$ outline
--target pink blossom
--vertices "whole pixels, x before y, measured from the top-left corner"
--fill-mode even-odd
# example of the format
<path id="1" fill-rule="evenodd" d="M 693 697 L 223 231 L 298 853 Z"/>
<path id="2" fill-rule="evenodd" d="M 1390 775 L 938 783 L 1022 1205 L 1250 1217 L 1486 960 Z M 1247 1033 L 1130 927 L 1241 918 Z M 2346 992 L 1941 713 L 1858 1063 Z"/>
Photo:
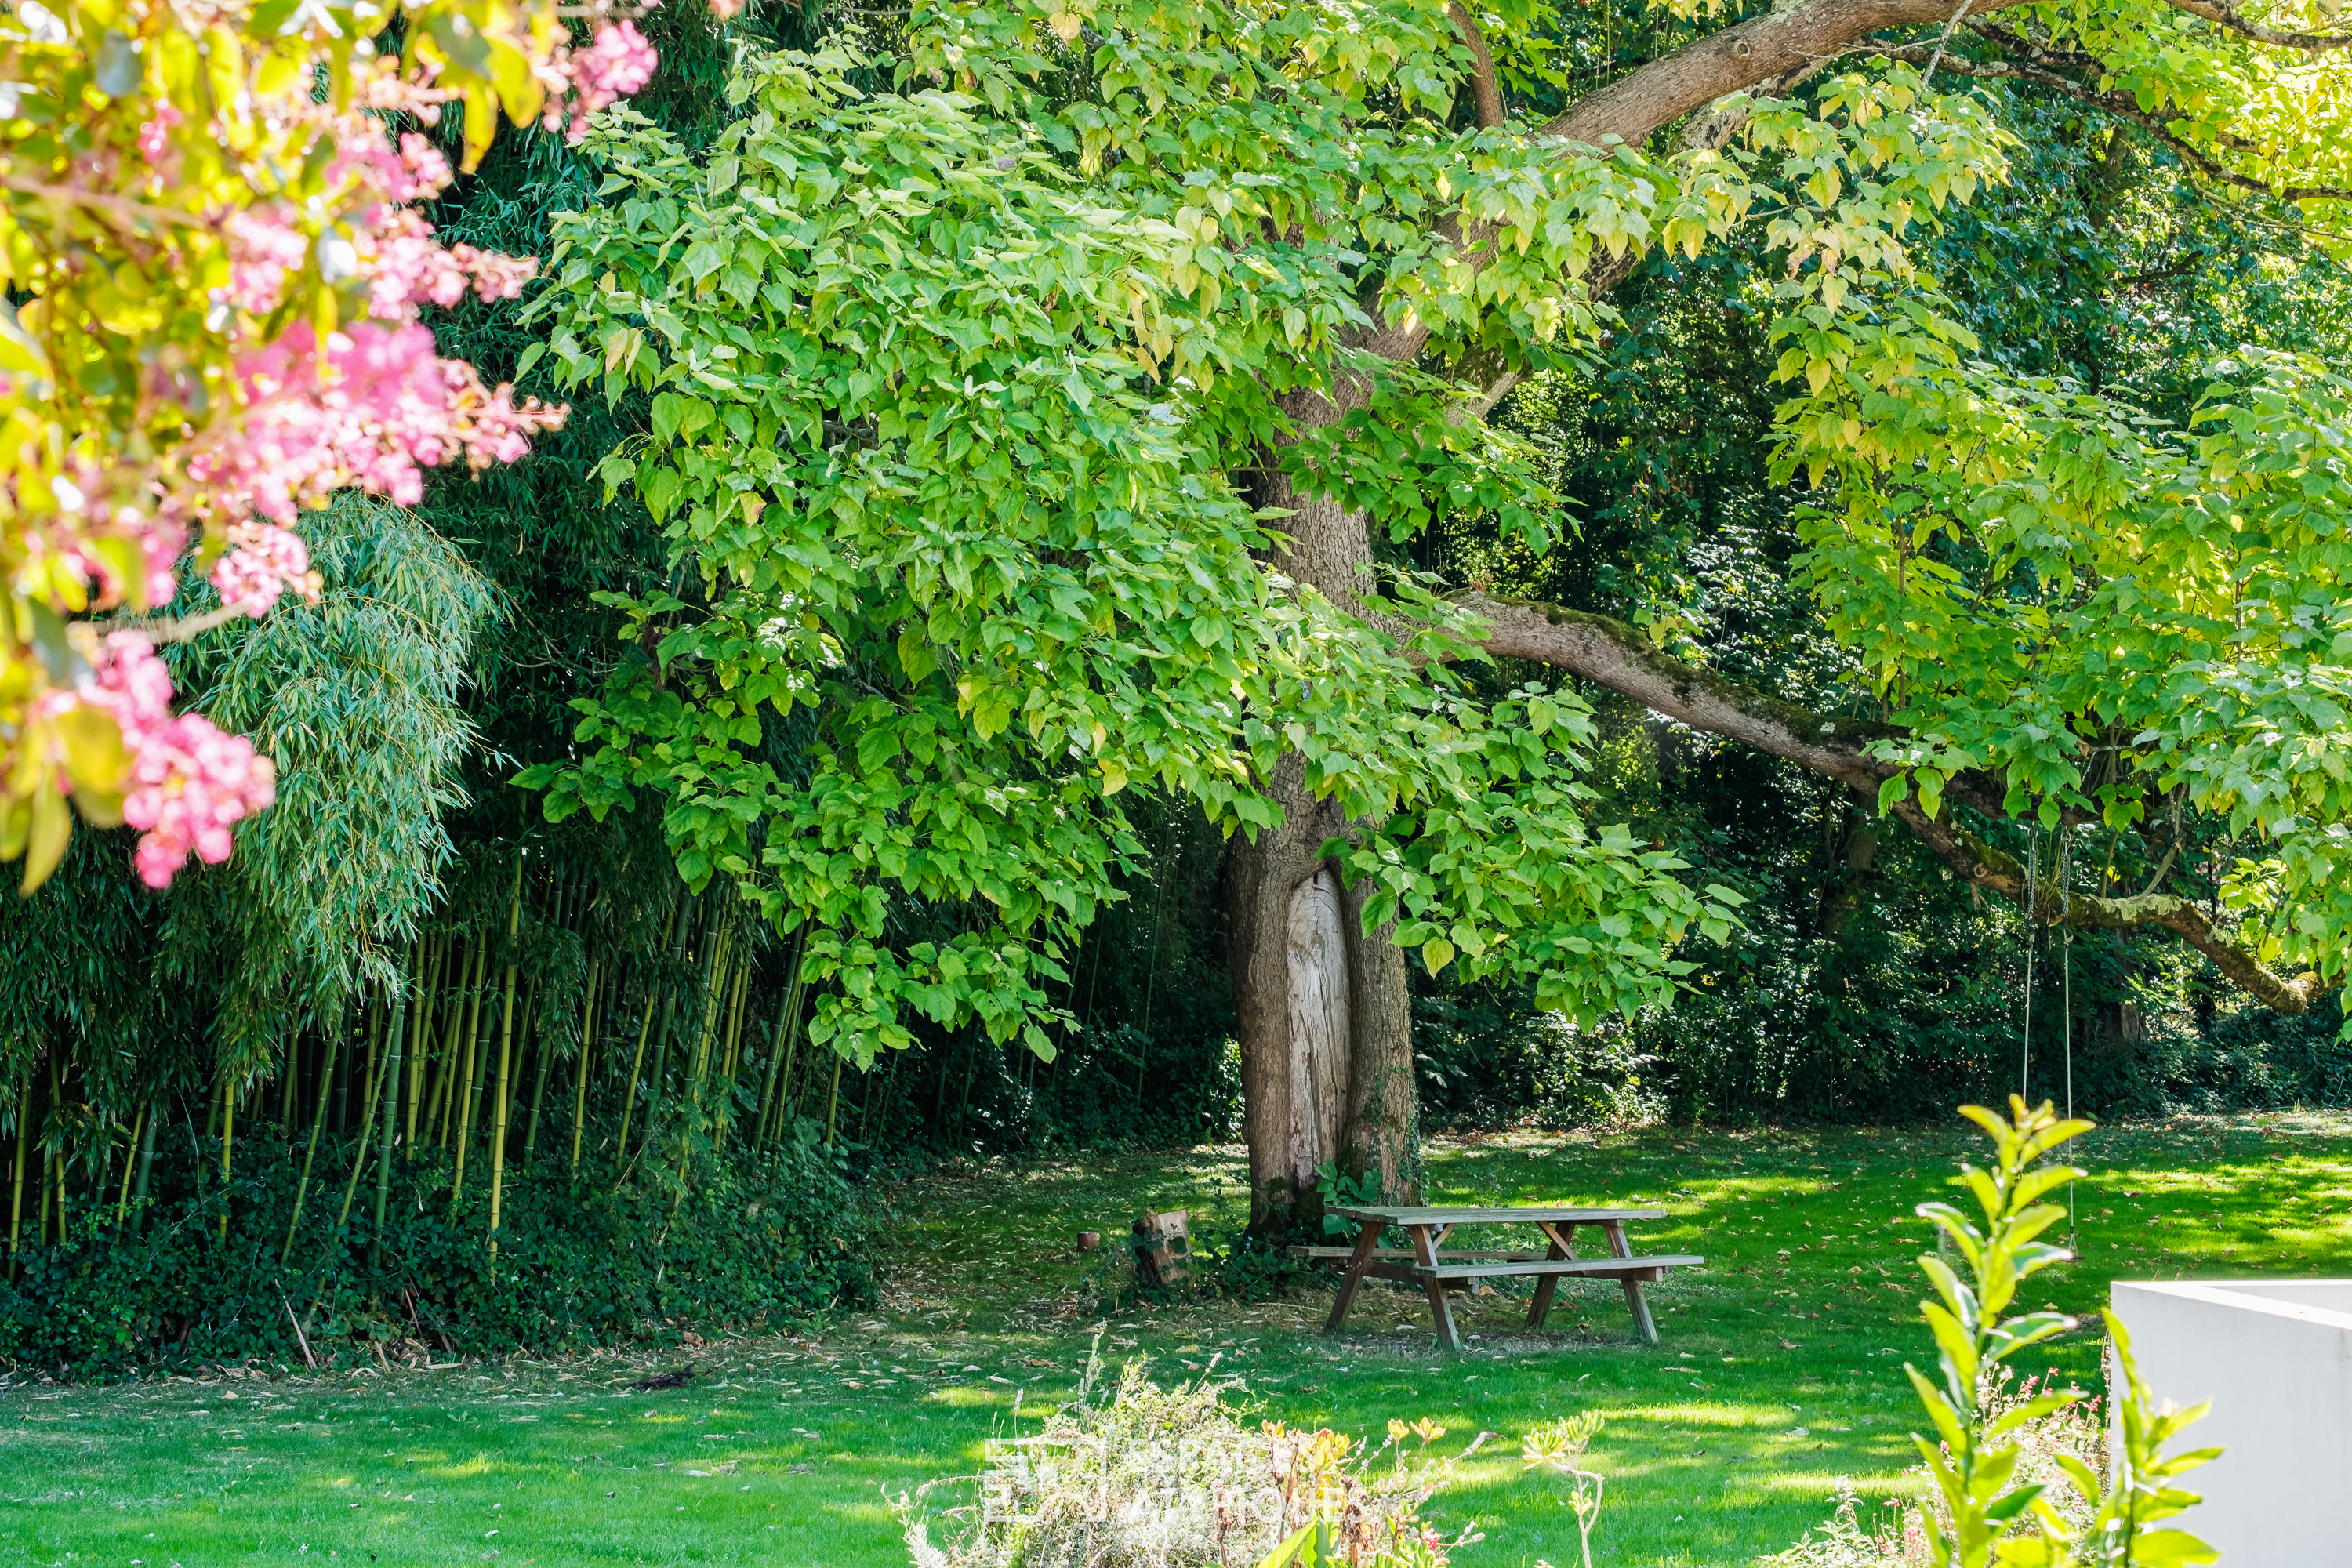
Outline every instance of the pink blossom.
<path id="1" fill-rule="evenodd" d="M 167 670 L 142 633 L 119 630 L 106 638 L 99 668 L 76 689 L 79 700 L 114 718 L 131 758 L 130 780 L 123 805 L 123 820 L 142 831 L 134 858 L 141 878 L 152 888 L 166 888 L 192 852 L 208 864 L 225 860 L 232 850 L 231 825 L 274 801 L 275 766 L 245 738 L 226 734 L 200 715 L 171 712 L 172 686 Z"/>
<path id="2" fill-rule="evenodd" d="M 318 603 L 321 579 L 310 568 L 305 542 L 299 536 L 273 524 L 248 521 L 229 528 L 229 547 L 214 566 L 209 578 L 226 605 L 237 607 L 255 619 L 266 615 L 289 588 L 308 603 Z"/>
<path id="3" fill-rule="evenodd" d="M 226 287 L 214 289 L 213 298 L 255 313 L 266 313 L 278 306 L 288 274 L 301 265 L 309 248 L 307 239 L 287 223 L 278 209 L 256 208 L 232 215 L 225 225 L 229 237 L 230 281 Z"/>
<path id="4" fill-rule="evenodd" d="M 640 90 L 650 80 L 658 62 L 657 53 L 628 20 L 599 29 L 588 50 L 572 52 L 560 66 L 568 94 L 551 93 L 541 120 L 544 130 L 564 129 L 568 142 L 576 144 L 583 139 L 589 118 L 619 99 Z"/>
<path id="5" fill-rule="evenodd" d="M 519 297 L 523 283 L 537 273 L 536 258 L 509 257 L 461 244 L 445 250 L 433 242 L 431 226 L 409 211 L 396 210 L 375 229 L 362 261 L 370 279 L 370 314 L 385 321 L 403 321 L 413 317 L 416 304 L 428 302 L 446 309 L 459 303 L 470 283 L 484 301 Z"/>
<path id="6" fill-rule="evenodd" d="M 436 358 L 430 331 L 414 322 L 390 327 L 364 321 L 328 337 L 323 371 L 311 327 L 302 322 L 238 363 L 248 409 L 247 419 L 188 461 L 185 472 L 197 488 L 192 499 L 208 511 L 242 521 L 254 513 L 288 527 L 303 507 L 322 503 L 331 491 L 352 484 L 409 506 L 422 497 L 422 470 L 463 454 L 470 467 L 513 460 L 527 451 L 530 434 L 560 426 L 566 411 L 530 401 L 517 408 L 509 387 L 488 391 L 468 363 Z"/>
<path id="7" fill-rule="evenodd" d="M 160 163 L 168 149 L 170 132 L 184 121 L 184 116 L 169 100 L 157 101 L 153 113 L 140 128 L 137 143 L 142 157 L 152 165 Z"/>
<path id="8" fill-rule="evenodd" d="M 413 316 L 415 303 L 428 300 L 447 309 L 463 298 L 467 274 L 453 252 L 444 250 L 432 242 L 430 226 L 411 212 L 397 211 L 376 232 L 373 255 L 367 261 L 370 282 L 370 313 L 383 320 L 400 321 Z"/>
<path id="9" fill-rule="evenodd" d="M 486 302 L 519 297 L 523 284 L 537 273 L 537 258 L 510 257 L 498 253 L 483 251 L 461 243 L 448 252 L 455 262 L 472 276 L 478 296 Z"/>
<path id="10" fill-rule="evenodd" d="M 649 82 L 657 64 L 657 54 L 629 20 L 614 26 L 601 28 L 586 54 L 574 56 L 570 63 L 571 73 L 583 96 L 598 99 L 597 108 L 639 90 Z"/>
<path id="11" fill-rule="evenodd" d="M 151 517 L 136 506 L 115 506 L 101 500 L 49 513 L 26 536 L 36 560 L 51 553 L 88 595 L 89 608 L 110 609 L 130 599 L 152 607 L 168 603 L 177 591 L 174 565 L 186 542 L 187 529 L 173 517 Z M 142 582 L 126 582 L 119 569 L 120 555 L 100 547 L 107 540 L 136 542 L 140 555 Z M 76 489 L 98 490 L 104 481 L 94 465 L 76 470 Z"/>
<path id="12" fill-rule="evenodd" d="M 386 60 L 355 73 L 353 98 L 341 105 L 290 100 L 280 108 L 332 142 L 325 195 L 303 214 L 267 202 L 225 218 L 227 278 L 211 298 L 236 310 L 223 328 L 233 347 L 236 397 L 226 417 L 194 417 L 214 393 L 178 368 L 150 366 L 141 384 L 161 405 L 182 405 L 203 429 L 161 470 L 132 479 L 96 470 L 60 477 L 60 506 L 30 534 L 36 569 L 78 584 L 93 609 L 138 598 L 161 606 L 175 595 L 175 565 L 198 529 L 226 542 L 209 576 L 226 606 L 259 617 L 289 592 L 315 602 L 320 584 L 293 524 L 340 489 L 359 488 L 407 505 L 421 499 L 424 468 L 460 459 L 474 468 L 520 458 L 536 435 L 562 424 L 567 411 L 486 386 L 470 363 L 440 358 L 416 314 L 424 304 L 455 307 L 469 289 L 484 301 L 517 299 L 537 263 L 459 245 L 444 249 L 411 204 L 436 197 L 453 179 L 449 160 L 423 134 L 388 135 L 378 111 L 403 110 L 433 124 L 449 94 Z M 231 853 L 231 826 L 275 797 L 271 762 L 196 714 L 173 715 L 169 675 L 142 635 L 122 632 L 107 638 L 96 674 L 39 700 L 52 711 L 86 704 L 115 718 L 131 761 L 123 819 L 142 830 L 135 862 L 149 885 L 163 888 L 192 854 L 215 863 Z M 569 121 L 576 141 L 590 115 L 649 80 L 657 57 L 632 24 L 600 28 L 591 46 L 533 68 L 551 87 L 550 125 Z M 319 259 L 337 276 L 355 261 L 369 315 L 321 338 L 308 321 L 296 321 L 273 342 L 257 342 L 256 320 L 275 310 L 311 254 L 308 228 L 338 239 Z M 168 182 L 182 110 L 160 100 L 138 132 L 139 153 Z M 215 121 L 209 132 L 226 142 L 229 128 Z"/>
<path id="13" fill-rule="evenodd" d="M 400 156 L 404 166 L 411 176 L 408 194 L 394 198 L 400 200 L 428 199 L 436 195 L 452 182 L 453 173 L 446 156 L 425 137 L 415 132 L 404 132 L 399 139 Z"/>

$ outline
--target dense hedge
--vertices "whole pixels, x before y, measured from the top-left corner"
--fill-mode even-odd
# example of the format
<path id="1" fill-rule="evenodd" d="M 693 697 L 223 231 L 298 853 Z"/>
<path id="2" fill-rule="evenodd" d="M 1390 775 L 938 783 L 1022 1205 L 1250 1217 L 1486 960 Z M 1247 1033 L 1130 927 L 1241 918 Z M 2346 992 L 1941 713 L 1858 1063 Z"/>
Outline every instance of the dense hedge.
<path id="1" fill-rule="evenodd" d="M 293 1246 L 286 1244 L 301 1151 L 240 1148 L 226 1241 L 221 1240 L 219 1189 L 131 1210 L 118 1225 L 113 1205 L 70 1215 L 67 1244 L 23 1247 L 0 1292 L 0 1364 L 58 1375 L 101 1377 L 186 1363 L 300 1362 L 298 1319 L 320 1365 L 372 1364 L 377 1353 L 545 1352 L 634 1342 L 676 1342 L 683 1332 L 768 1327 L 874 1297 L 860 1213 L 837 1156 L 805 1121 L 782 1148 L 730 1163 L 677 1200 L 648 1183 L 612 1191 L 608 1173 L 575 1182 L 562 1170 L 509 1175 L 495 1275 L 487 1248 L 488 1181 L 478 1166 L 454 1206 L 446 1162 L 396 1167 L 380 1266 L 373 1262 L 373 1163 L 340 1235 L 337 1228 L 351 1149 L 321 1151 Z"/>

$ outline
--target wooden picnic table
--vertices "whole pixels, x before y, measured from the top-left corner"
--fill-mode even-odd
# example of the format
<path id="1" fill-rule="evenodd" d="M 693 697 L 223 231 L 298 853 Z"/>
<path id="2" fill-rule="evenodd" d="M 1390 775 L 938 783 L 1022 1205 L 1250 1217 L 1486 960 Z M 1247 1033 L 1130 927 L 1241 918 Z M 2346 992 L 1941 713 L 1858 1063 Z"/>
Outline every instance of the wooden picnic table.
<path id="1" fill-rule="evenodd" d="M 1439 1341 L 1449 1351 L 1463 1348 L 1446 1297 L 1447 1289 L 1465 1289 L 1486 1279 L 1518 1276 L 1539 1279 L 1525 1326 L 1531 1331 L 1542 1327 L 1560 1278 L 1573 1276 L 1614 1279 L 1621 1283 L 1639 1341 L 1654 1345 L 1658 1335 L 1643 1291 L 1643 1283 L 1660 1281 L 1668 1268 L 1703 1264 L 1696 1255 L 1633 1256 L 1623 1228 L 1627 1221 L 1664 1217 L 1659 1209 L 1598 1209 L 1538 1205 L 1495 1207 L 1425 1207 L 1333 1205 L 1326 1212 L 1357 1221 L 1362 1226 L 1352 1247 L 1297 1247 L 1296 1255 L 1344 1264 L 1344 1271 L 1327 1326 L 1327 1333 L 1342 1326 L 1360 1281 L 1367 1276 L 1423 1285 Z M 1546 1251 L 1441 1249 L 1442 1241 L 1457 1226 L 1536 1225 L 1549 1240 Z M 1600 1229 L 1609 1251 L 1603 1256 L 1578 1258 L 1572 1238 L 1579 1225 Z M 1406 1233 L 1407 1248 L 1381 1248 L 1379 1240 L 1391 1226 Z"/>

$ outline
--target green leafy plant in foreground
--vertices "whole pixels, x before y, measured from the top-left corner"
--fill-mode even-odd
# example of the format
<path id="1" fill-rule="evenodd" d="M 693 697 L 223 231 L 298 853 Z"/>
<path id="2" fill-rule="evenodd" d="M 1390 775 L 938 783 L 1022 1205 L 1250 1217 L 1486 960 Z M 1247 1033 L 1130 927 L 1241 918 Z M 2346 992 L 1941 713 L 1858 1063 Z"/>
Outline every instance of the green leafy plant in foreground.
<path id="1" fill-rule="evenodd" d="M 2219 1553 L 2186 1531 L 2152 1528 L 2199 1500 L 2168 1482 L 2220 1452 L 2215 1448 L 2167 1456 L 2166 1447 L 2207 1407 L 2153 1409 L 2121 1321 L 2105 1312 L 2117 1374 L 2118 1441 L 2113 1477 L 2105 1484 L 2090 1465 L 2070 1455 L 2058 1459 L 2070 1482 L 2096 1510 L 2088 1528 L 2077 1531 L 2047 1501 L 2042 1483 L 2012 1485 L 2020 1463 L 2020 1431 L 2083 1397 L 2074 1390 L 2048 1389 L 2024 1401 L 1995 1402 L 1999 1370 L 2020 1352 L 2075 1327 L 2075 1319 L 2048 1311 L 2003 1318 L 2024 1279 L 2073 1256 L 2038 1239 L 2066 1210 L 2039 1199 L 2084 1173 L 2066 1164 L 2036 1163 L 2090 1128 L 2089 1121 L 2058 1119 L 2048 1102 L 2033 1110 L 2013 1096 L 2010 1119 L 1979 1106 L 1961 1108 L 1994 1142 L 1990 1170 L 1962 1165 L 1962 1177 L 1982 1211 L 1981 1226 L 1959 1207 L 1937 1201 L 1916 1211 L 1941 1228 L 1969 1271 L 1969 1278 L 1932 1253 L 1918 1260 L 1938 1293 L 1922 1310 L 1939 1346 L 1940 1382 L 1906 1364 L 1941 1442 L 1914 1436 L 1941 1505 L 1923 1513 L 1929 1559 L 1938 1568 L 2118 1568 L 2212 1562 Z"/>

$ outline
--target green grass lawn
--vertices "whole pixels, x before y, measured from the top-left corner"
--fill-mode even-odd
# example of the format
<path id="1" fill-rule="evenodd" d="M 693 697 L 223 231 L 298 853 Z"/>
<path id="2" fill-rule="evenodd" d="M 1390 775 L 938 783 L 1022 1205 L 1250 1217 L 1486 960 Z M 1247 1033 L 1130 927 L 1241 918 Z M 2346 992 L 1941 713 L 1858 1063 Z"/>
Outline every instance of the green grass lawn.
<path id="1" fill-rule="evenodd" d="M 14 1382 L 0 1389 L 0 1565 L 443 1564 L 758 1563 L 828 1568 L 906 1562 L 887 1494 L 973 1468 L 982 1438 L 1027 1429 L 1076 1386 L 1094 1327 L 1078 1304 L 1106 1259 L 1074 1250 L 1077 1231 L 1117 1233 L 1145 1207 L 1238 1218 L 1237 1152 L 1111 1153 L 939 1174 L 893 1189 L 884 1307 L 809 1335 L 739 1340 L 659 1358 L 610 1357 L 310 1378 L 268 1371 L 97 1388 Z M 1490 1294 L 1460 1307 L 1469 1353 L 1435 1354 L 1419 1294 L 1368 1285 L 1344 1338 L 1319 1336 L 1328 1289 L 1268 1302 L 1201 1301 L 1118 1314 L 1103 1335 L 1108 1358 L 1149 1357 L 1161 1379 L 1232 1373 L 1265 1417 L 1376 1434 L 1390 1416 L 1435 1418 L 1457 1444 L 1486 1429 L 1500 1436 L 1433 1507 L 1446 1523 L 1486 1533 L 1455 1559 L 1466 1568 L 1571 1562 L 1575 1532 L 1553 1487 L 1519 1476 L 1515 1439 L 1540 1419 L 1595 1408 L 1609 1421 L 1592 1453 L 1610 1483 L 1593 1558 L 1614 1568 L 1745 1563 L 1785 1546 L 1828 1511 L 1842 1475 L 1878 1500 L 1899 1487 L 1916 1417 L 1899 1365 L 1927 1359 L 1914 1258 L 1927 1238 L 1911 1206 L 1940 1191 L 1970 1137 L 1951 1129 L 1517 1133 L 1440 1142 L 1428 1160 L 1435 1201 L 1642 1203 L 1670 1215 L 1635 1229 L 1637 1250 L 1704 1253 L 1709 1263 L 1651 1289 L 1663 1342 L 1637 1349 L 1614 1284 L 1566 1283 L 1545 1335 L 1521 1335 L 1522 1300 Z M 2071 1312 L 2095 1310 L 2110 1279 L 2343 1274 L 2352 1217 L 2352 1119 L 2287 1115 L 2179 1121 L 2095 1132 L 2081 1156 L 2079 1261 L 2041 1277 L 2047 1299 Z M 2097 1378 L 2097 1338 L 2085 1330 L 2036 1360 L 2088 1384 Z M 710 1370 L 688 1389 L 637 1394 L 625 1383 L 691 1355 Z"/>

